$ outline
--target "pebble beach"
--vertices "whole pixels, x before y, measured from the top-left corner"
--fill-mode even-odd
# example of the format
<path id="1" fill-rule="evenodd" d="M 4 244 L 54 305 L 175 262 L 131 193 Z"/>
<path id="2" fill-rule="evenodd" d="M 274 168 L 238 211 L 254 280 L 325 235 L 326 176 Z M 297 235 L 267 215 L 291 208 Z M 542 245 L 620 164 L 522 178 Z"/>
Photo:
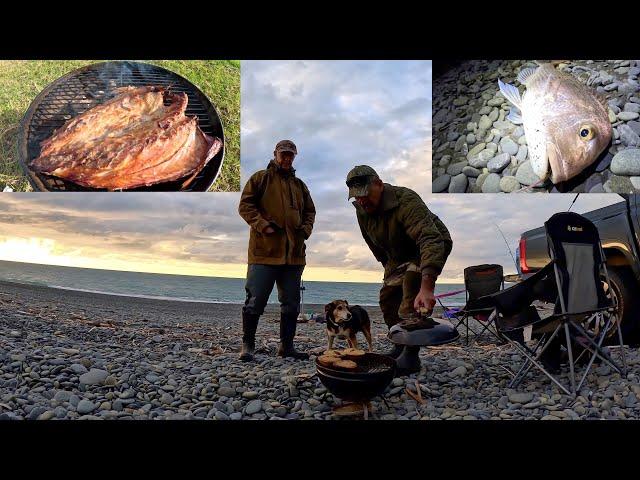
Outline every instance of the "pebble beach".
<path id="1" fill-rule="evenodd" d="M 463 62 L 433 81 L 433 132 L 432 191 L 454 193 L 532 193 L 541 192 L 564 193 L 640 193 L 640 60 L 592 60 L 562 61 L 556 67 L 573 76 L 607 99 L 609 119 L 613 128 L 613 137 L 609 146 L 594 163 L 577 176 L 562 184 L 554 185 L 548 180 L 542 184 L 531 168 L 527 142 L 522 125 L 516 125 L 506 118 L 511 106 L 499 91 L 498 78 L 517 87 L 522 92 L 524 88 L 515 78 L 523 68 L 537 66 L 534 61 L 477 61 Z"/>
<path id="2" fill-rule="evenodd" d="M 258 328 L 256 362 L 246 364 L 238 361 L 240 330 L 240 305 L 193 303 L 119 297 L 0 282 L 0 419 L 56 420 L 79 419 L 162 420 L 195 419 L 228 420 L 339 419 L 333 408 L 342 404 L 321 385 L 315 374 L 314 357 L 326 348 L 324 325 L 313 321 L 299 324 L 295 346 L 312 354 L 310 361 L 295 361 L 275 357 L 278 340 L 278 307 L 270 305 Z M 624 379 L 604 365 L 595 368 L 577 399 L 565 395 L 540 373 L 531 373 L 517 391 L 505 388 L 510 378 L 504 367 L 517 368 L 522 360 L 508 345 L 497 345 L 485 338 L 469 347 L 459 343 L 421 351 L 422 372 L 394 380 L 383 396 L 371 400 L 369 419 L 402 420 L 464 419 L 468 420 L 515 419 L 571 420 L 578 419 L 631 419 L 640 418 L 640 350 L 636 347 L 627 347 L 628 376 Z M 379 309 L 369 306 L 376 352 L 390 348 Z M 308 306 L 304 309 L 321 312 L 322 306 Z M 415 400 L 418 388 L 423 401 Z"/>

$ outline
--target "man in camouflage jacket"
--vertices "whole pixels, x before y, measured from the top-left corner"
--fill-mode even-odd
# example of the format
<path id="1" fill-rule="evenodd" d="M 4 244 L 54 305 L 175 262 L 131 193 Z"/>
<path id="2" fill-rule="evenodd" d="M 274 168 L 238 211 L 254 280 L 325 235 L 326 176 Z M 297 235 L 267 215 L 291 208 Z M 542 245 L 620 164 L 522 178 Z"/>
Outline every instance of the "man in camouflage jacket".
<path id="1" fill-rule="evenodd" d="M 382 182 L 373 168 L 364 165 L 354 167 L 348 174 L 346 183 L 349 188 L 349 198 L 355 197 L 354 204 L 360 229 L 364 239 L 375 257 L 384 267 L 384 279 L 379 298 L 384 320 L 389 328 L 418 311 L 425 309 L 430 314 L 436 303 L 434 293 L 435 283 L 452 249 L 452 241 L 447 229 L 440 219 L 430 211 L 417 193 L 410 189 Z M 402 352 L 402 346 L 396 346 L 390 355 L 396 357 Z"/>

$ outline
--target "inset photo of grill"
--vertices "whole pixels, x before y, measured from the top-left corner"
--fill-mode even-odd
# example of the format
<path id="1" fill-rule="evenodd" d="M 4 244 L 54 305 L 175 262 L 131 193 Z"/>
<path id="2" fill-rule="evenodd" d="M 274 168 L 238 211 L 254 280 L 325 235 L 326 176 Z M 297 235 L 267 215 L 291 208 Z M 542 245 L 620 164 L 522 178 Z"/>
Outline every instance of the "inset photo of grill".
<path id="1" fill-rule="evenodd" d="M 476 60 L 470 61 L 454 60 L 433 62 L 433 121 L 432 192 L 437 193 L 639 193 L 640 186 L 640 60 Z"/>
<path id="2" fill-rule="evenodd" d="M 240 191 L 240 61 L 162 60 L 158 61 L 0 61 L 0 191 Z"/>

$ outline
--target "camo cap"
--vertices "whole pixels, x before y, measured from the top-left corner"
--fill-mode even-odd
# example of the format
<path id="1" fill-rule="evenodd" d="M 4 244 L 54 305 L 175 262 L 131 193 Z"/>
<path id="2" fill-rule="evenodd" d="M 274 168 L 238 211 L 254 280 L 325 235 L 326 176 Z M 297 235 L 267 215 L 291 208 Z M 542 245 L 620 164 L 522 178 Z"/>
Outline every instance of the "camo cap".
<path id="1" fill-rule="evenodd" d="M 372 167 L 365 165 L 361 165 L 353 168 L 347 175 L 346 183 L 349 188 L 349 194 L 348 198 L 356 197 L 367 196 L 369 192 L 369 186 L 374 179 L 379 179 L 377 172 Z"/>
<path id="2" fill-rule="evenodd" d="M 291 152 L 297 155 L 297 149 L 295 143 L 290 140 L 280 140 L 276 145 L 275 150 L 278 152 Z"/>

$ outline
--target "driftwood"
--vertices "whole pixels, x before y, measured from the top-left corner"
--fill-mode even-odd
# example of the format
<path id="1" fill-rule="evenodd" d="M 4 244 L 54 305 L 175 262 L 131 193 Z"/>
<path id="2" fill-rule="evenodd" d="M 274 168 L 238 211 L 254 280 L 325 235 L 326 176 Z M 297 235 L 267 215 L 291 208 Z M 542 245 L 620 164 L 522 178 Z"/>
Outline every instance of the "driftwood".
<path id="1" fill-rule="evenodd" d="M 406 393 L 411 397 L 417 402 L 423 405 L 426 403 L 426 402 L 422 396 L 420 384 L 416 378 L 415 383 L 416 393 L 415 393 L 407 387 L 405 389 Z"/>

